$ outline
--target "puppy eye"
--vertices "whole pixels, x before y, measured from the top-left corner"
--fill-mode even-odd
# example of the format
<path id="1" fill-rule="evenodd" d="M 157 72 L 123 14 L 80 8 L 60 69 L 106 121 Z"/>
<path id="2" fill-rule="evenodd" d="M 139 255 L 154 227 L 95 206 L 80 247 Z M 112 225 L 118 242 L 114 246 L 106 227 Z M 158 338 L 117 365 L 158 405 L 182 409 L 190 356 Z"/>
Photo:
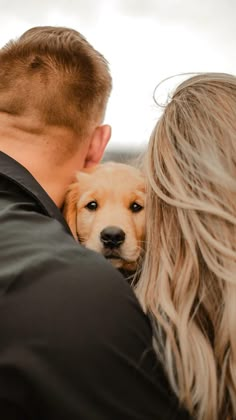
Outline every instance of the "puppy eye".
<path id="1" fill-rule="evenodd" d="M 99 204 L 95 201 L 92 201 L 90 202 L 84 207 L 91 211 L 95 211 L 97 209 L 98 205 Z"/>
<path id="2" fill-rule="evenodd" d="M 142 206 L 136 202 L 133 202 L 132 204 L 131 202 L 130 209 L 133 213 L 137 213 L 141 211 L 143 208 L 143 206 Z"/>

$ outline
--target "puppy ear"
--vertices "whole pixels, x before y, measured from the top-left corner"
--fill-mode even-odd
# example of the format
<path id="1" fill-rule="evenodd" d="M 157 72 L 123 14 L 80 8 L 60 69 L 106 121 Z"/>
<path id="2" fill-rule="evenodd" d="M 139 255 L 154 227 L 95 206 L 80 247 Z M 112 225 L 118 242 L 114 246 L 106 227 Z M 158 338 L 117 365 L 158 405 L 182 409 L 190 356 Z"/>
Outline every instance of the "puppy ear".
<path id="1" fill-rule="evenodd" d="M 78 189 L 78 183 L 73 183 L 69 188 L 66 194 L 64 203 L 63 212 L 64 218 L 65 218 L 70 229 L 75 239 L 78 241 L 77 230 L 77 206 L 79 190 Z"/>

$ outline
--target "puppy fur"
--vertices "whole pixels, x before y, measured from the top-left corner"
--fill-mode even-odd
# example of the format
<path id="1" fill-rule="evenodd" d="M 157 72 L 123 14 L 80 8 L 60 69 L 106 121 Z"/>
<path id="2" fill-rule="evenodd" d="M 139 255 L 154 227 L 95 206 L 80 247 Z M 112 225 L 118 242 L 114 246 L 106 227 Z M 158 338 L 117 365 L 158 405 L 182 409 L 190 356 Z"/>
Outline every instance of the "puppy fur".
<path id="1" fill-rule="evenodd" d="M 144 217 L 145 195 L 145 185 L 143 176 L 141 171 L 129 165 L 119 163 L 109 162 L 85 171 L 77 173 L 76 182 L 70 186 L 65 198 L 63 213 L 75 239 L 88 248 L 100 253 L 112 263 L 117 268 L 126 272 L 134 272 L 137 268 L 142 253 L 144 240 Z"/>

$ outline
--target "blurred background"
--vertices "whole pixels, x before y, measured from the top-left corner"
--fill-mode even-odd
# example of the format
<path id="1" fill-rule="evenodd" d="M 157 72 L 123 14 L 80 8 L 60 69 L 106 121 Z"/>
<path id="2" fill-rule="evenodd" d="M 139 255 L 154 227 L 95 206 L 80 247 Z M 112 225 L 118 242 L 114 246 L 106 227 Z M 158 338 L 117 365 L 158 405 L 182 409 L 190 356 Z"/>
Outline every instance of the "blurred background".
<path id="1" fill-rule="evenodd" d="M 26 0 L 22 3 L 18 0 L 0 0 L 0 46 L 4 45 L 8 40 L 16 37 L 29 28 L 38 25 L 56 25 L 72 27 L 82 33 L 109 61 L 113 80 L 113 89 L 106 116 L 106 122 L 112 125 L 113 135 L 106 154 L 106 159 L 125 160 L 145 149 L 152 129 L 160 115 L 160 109 L 153 100 L 153 91 L 160 81 L 170 76 L 188 72 L 215 71 L 236 73 L 236 50 L 235 46 L 236 26 L 236 0 L 70 0 Z M 165 103 L 168 93 L 181 80 L 177 77 L 169 80 L 158 88 L 156 93 L 158 102 Z"/>

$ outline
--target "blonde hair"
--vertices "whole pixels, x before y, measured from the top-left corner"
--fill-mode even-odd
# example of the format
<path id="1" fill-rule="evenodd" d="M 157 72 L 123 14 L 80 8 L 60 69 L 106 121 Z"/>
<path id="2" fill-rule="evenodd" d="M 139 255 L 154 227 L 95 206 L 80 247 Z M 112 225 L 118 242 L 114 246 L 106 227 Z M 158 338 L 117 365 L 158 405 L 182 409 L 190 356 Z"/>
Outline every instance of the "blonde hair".
<path id="1" fill-rule="evenodd" d="M 170 383 L 179 400 L 197 420 L 236 419 L 236 78 L 230 75 L 213 73 L 194 76 L 180 85 L 176 90 L 170 102 L 165 109 L 151 136 L 146 158 L 147 192 L 147 222 L 146 255 L 141 276 L 136 289 L 139 298 L 152 320 L 155 350 L 163 365 Z"/>
<path id="2" fill-rule="evenodd" d="M 0 50 L 0 111 L 13 115 L 19 116 L 37 113 L 43 124 L 69 128 L 83 138 L 87 135 L 92 123 L 102 119 L 111 89 L 111 78 L 107 62 L 103 56 L 92 47 L 80 33 L 72 29 L 61 27 L 42 26 L 29 29 L 18 39 L 10 42 Z"/>

